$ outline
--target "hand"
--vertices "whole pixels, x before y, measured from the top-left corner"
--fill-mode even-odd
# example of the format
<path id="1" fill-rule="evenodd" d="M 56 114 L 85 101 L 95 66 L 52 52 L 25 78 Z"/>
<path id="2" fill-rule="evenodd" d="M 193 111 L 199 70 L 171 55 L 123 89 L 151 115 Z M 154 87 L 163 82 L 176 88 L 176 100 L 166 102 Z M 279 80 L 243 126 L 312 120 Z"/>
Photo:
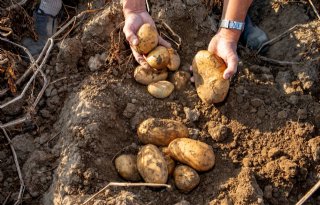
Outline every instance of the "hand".
<path id="1" fill-rule="evenodd" d="M 136 34 L 138 30 L 144 23 L 148 23 L 154 26 L 155 26 L 155 24 L 148 12 L 144 11 L 140 12 L 132 12 L 125 14 L 125 24 L 123 30 L 127 40 L 129 43 L 131 47 L 132 52 L 136 60 L 141 66 L 145 67 L 149 67 L 149 66 L 144 57 L 137 52 L 133 47 L 134 46 L 138 45 L 139 41 L 137 36 L 136 35 Z M 171 47 L 171 44 L 166 41 L 161 37 L 159 35 L 159 44 L 164 46 L 167 47 Z"/>
<path id="2" fill-rule="evenodd" d="M 237 70 L 238 60 L 238 56 L 236 51 L 237 47 L 237 44 L 239 37 L 241 33 L 231 33 L 234 32 L 239 32 L 237 31 L 229 31 L 219 30 L 217 34 L 213 37 L 209 44 L 208 49 L 208 51 L 214 53 L 220 57 L 224 60 L 227 66 L 227 68 L 224 73 L 223 76 L 224 79 L 228 79 L 233 75 L 235 74 Z"/>

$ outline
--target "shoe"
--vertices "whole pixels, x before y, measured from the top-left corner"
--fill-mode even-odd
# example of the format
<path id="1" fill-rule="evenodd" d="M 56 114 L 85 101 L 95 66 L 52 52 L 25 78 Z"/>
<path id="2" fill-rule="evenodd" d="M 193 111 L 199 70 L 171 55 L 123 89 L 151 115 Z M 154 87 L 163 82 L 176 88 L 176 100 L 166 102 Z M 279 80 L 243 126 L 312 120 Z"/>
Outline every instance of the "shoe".
<path id="1" fill-rule="evenodd" d="M 266 42 L 269 40 L 267 34 L 261 29 L 255 25 L 253 23 L 248 15 L 247 14 L 245 21 L 245 25 L 243 33 L 241 35 L 240 42 L 245 46 L 252 50 L 257 51 L 258 51 L 261 46 Z M 261 53 L 266 52 L 268 48 L 264 47 L 261 51 Z"/>
<path id="2" fill-rule="evenodd" d="M 37 9 L 34 13 L 35 27 L 35 31 L 37 32 L 38 36 L 38 40 L 36 41 L 29 37 L 22 40 L 22 44 L 29 50 L 32 55 L 32 56 L 36 56 L 40 54 L 48 38 L 50 37 L 56 32 L 57 28 L 57 20 L 56 16 L 48 15 L 50 14 L 45 14 L 41 9 Z"/>

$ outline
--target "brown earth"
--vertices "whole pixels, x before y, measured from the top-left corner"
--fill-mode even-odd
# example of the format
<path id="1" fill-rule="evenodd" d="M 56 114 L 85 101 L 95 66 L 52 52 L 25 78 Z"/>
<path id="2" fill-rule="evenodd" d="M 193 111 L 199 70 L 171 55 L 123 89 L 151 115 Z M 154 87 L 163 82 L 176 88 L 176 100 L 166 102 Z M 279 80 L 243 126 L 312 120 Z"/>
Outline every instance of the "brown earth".
<path id="1" fill-rule="evenodd" d="M 168 184 L 173 185 L 172 189 L 137 188 L 117 187 L 108 189 L 93 200 L 90 204 L 241 204 L 294 204 L 319 180 L 320 140 L 320 111 L 319 58 L 320 38 L 320 24 L 308 3 L 265 0 L 254 3 L 250 12 L 255 22 L 272 38 L 294 25 L 301 24 L 299 28 L 271 46 L 265 56 L 281 61 L 301 62 L 301 64 L 285 66 L 279 64 L 261 60 L 252 52 L 242 47 L 238 49 L 240 56 L 239 72 L 232 80 L 231 88 L 225 102 L 215 105 L 205 106 L 199 99 L 192 83 L 188 82 L 184 89 L 175 91 L 171 96 L 163 100 L 155 99 L 147 93 L 146 88 L 133 80 L 133 70 L 136 64 L 130 56 L 130 51 L 121 31 L 122 21 L 121 6 L 116 2 L 109 2 L 103 11 L 88 15 L 78 27 L 55 48 L 44 70 L 51 82 L 37 109 L 33 121 L 9 130 L 21 164 L 26 187 L 23 200 L 25 204 L 79 204 L 112 181 L 124 182 L 117 173 L 113 164 L 113 158 L 121 153 L 136 153 L 141 145 L 136 137 L 136 127 L 142 120 L 152 117 L 173 119 L 184 122 L 189 129 L 192 138 L 205 142 L 213 147 L 217 158 L 215 167 L 210 171 L 200 174 L 200 185 L 188 194 L 180 193 L 174 186 L 173 180 L 169 179 Z M 181 70 L 188 71 L 193 57 L 198 50 L 205 49 L 216 30 L 219 15 L 215 11 L 212 15 L 201 1 L 192 0 L 152 1 L 152 15 L 158 22 L 165 21 L 183 40 L 179 53 L 182 59 Z M 5 138 L 0 135 L 0 203 L 9 195 L 8 204 L 13 204 L 18 194 L 19 182 L 10 148 Z M 0 111 L 1 123 L 7 122 L 24 113 L 28 103 L 27 99 Z M 316 192 L 306 204 L 320 204 L 320 195 Z M 170 35 L 159 22 L 158 29 L 166 35 Z M 103 5 L 105 1 L 94 1 L 92 6 Z M 80 1 L 79 9 L 85 9 L 87 4 Z M 0 99 L 2 102 L 13 96 L 5 96 Z"/>

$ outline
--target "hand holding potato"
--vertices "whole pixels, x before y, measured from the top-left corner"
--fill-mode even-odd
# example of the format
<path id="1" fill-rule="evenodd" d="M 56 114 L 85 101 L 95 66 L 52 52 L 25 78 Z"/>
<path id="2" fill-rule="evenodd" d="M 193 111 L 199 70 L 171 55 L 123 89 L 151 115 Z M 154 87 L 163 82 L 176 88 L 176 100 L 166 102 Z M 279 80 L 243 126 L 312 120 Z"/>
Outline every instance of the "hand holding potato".
<path id="1" fill-rule="evenodd" d="M 124 33 L 128 42 L 130 43 L 132 52 L 136 60 L 141 66 L 145 67 L 149 67 L 148 63 L 146 61 L 142 55 L 138 53 L 134 47 L 138 45 L 139 44 L 139 40 L 137 36 L 137 33 L 139 29 L 143 24 L 147 23 L 155 27 L 154 21 L 153 20 L 147 11 L 142 11 L 138 12 L 130 12 L 125 14 L 125 24 L 123 30 Z M 162 38 L 162 37 L 158 36 L 158 43 L 166 47 L 171 47 L 170 43 L 169 43 Z"/>
<path id="2" fill-rule="evenodd" d="M 218 31 L 218 32 L 212 39 L 209 44 L 208 49 L 208 51 L 215 54 L 224 60 L 227 66 L 227 68 L 224 72 L 223 77 L 224 79 L 228 79 L 233 75 L 236 73 L 237 69 L 238 61 L 238 57 L 236 49 L 237 49 L 237 45 L 240 34 L 231 32 L 240 32 L 238 31 L 233 31 L 229 30 L 227 31 L 222 29 Z"/>

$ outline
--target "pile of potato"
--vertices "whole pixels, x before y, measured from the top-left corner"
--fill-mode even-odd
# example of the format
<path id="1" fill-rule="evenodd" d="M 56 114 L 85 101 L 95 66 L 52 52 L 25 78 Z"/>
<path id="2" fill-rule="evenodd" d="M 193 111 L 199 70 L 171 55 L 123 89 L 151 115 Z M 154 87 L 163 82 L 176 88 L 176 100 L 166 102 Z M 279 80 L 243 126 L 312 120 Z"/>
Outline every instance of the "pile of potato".
<path id="1" fill-rule="evenodd" d="M 147 62 L 150 66 L 150 68 L 146 68 L 139 66 L 135 69 L 134 73 L 134 77 L 136 81 L 144 85 L 148 85 L 148 92 L 153 96 L 157 98 L 166 98 L 172 93 L 174 89 L 174 85 L 170 82 L 166 80 L 168 76 L 168 70 L 173 71 L 177 71 L 180 65 L 180 58 L 177 52 L 172 48 L 167 48 L 158 44 L 159 42 L 159 38 L 158 33 L 155 27 L 149 24 L 143 24 L 137 32 L 137 36 L 139 40 L 139 44 L 133 48 L 142 55 L 146 56 L 145 58 Z"/>
<path id="2" fill-rule="evenodd" d="M 145 182 L 162 184 L 167 183 L 169 177 L 172 176 L 174 180 L 176 187 L 183 192 L 188 192 L 195 188 L 200 182 L 200 177 L 197 171 L 202 172 L 210 170 L 215 165 L 215 155 L 211 146 L 199 141 L 188 138 L 189 136 L 187 127 L 180 122 L 168 119 L 151 118 L 142 122 L 139 126 L 137 132 L 139 140 L 144 144 L 139 151 L 137 155 L 120 155 L 115 160 L 115 166 L 119 174 L 125 179 L 131 181 L 137 181 L 141 180 L 140 175 Z M 176 160 L 179 164 L 176 166 Z"/>

